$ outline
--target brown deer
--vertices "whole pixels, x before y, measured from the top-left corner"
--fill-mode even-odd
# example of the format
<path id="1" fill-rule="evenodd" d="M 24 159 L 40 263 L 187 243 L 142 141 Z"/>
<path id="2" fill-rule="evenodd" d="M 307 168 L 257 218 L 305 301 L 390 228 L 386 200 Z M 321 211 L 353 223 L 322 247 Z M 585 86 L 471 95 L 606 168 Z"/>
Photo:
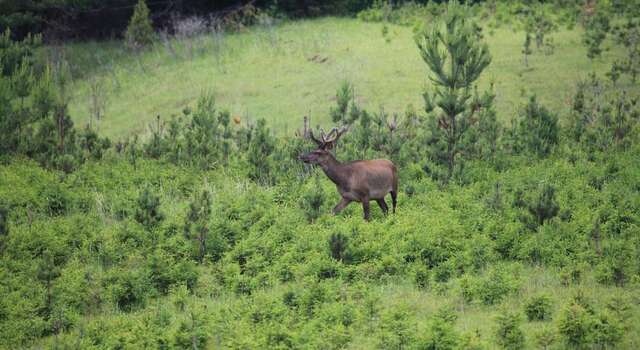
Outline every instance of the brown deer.
<path id="1" fill-rule="evenodd" d="M 390 161 L 385 159 L 369 160 L 363 160 L 341 163 L 336 159 L 330 151 L 335 145 L 338 140 L 348 129 L 344 127 L 339 130 L 335 128 L 327 135 L 322 130 L 320 140 L 313 136 L 313 132 L 309 130 L 309 137 L 317 144 L 318 148 L 299 157 L 303 162 L 320 166 L 324 172 L 335 184 L 342 198 L 340 202 L 333 208 L 333 215 L 337 214 L 353 201 L 362 203 L 364 212 L 364 218 L 367 222 L 370 218 L 369 201 L 375 200 L 386 216 L 388 212 L 388 207 L 384 199 L 387 194 L 391 194 L 393 213 L 395 213 L 397 201 L 398 178 L 396 166 Z"/>

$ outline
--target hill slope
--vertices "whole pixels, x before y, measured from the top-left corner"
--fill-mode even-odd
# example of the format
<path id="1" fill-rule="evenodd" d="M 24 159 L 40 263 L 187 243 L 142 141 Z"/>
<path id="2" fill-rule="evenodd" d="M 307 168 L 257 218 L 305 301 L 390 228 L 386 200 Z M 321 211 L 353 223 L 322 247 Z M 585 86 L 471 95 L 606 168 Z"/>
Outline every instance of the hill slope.
<path id="1" fill-rule="evenodd" d="M 410 28 L 389 25 L 391 41 L 387 43 L 381 34 L 382 25 L 351 19 L 326 18 L 315 20 L 293 22 L 271 27 L 256 27 L 245 33 L 221 35 L 209 34 L 190 40 L 164 42 L 138 57 L 125 52 L 119 43 L 88 43 L 72 45 L 68 54 L 80 72 L 105 80 L 109 95 L 105 119 L 100 132 L 111 137 L 118 137 L 142 130 L 158 113 L 167 118 L 167 111 L 180 112 L 185 105 L 193 104 L 203 90 L 213 91 L 220 106 L 231 109 L 234 115 L 265 119 L 282 133 L 289 133 L 301 123 L 301 116 L 310 113 L 314 123 L 329 123 L 328 108 L 341 81 L 348 80 L 354 84 L 359 103 L 364 107 L 376 111 L 382 106 L 388 111 L 403 112 L 409 103 L 419 110 L 423 105 L 421 94 L 427 83 L 426 68 L 419 55 Z M 536 93 L 542 102 L 554 110 L 559 110 L 573 92 L 575 81 L 594 71 L 601 75 L 609 68 L 616 51 L 607 51 L 601 59 L 589 61 L 581 41 L 580 30 L 562 30 L 554 34 L 555 52 L 549 56 L 535 49 L 527 69 L 521 53 L 524 33 L 505 27 L 484 32 L 494 60 L 480 82 L 485 87 L 494 80 L 497 97 L 498 116 L 508 121 L 524 100 L 523 94 Z M 77 90 L 69 110 L 78 124 L 88 123 L 89 79 L 77 81 Z"/>

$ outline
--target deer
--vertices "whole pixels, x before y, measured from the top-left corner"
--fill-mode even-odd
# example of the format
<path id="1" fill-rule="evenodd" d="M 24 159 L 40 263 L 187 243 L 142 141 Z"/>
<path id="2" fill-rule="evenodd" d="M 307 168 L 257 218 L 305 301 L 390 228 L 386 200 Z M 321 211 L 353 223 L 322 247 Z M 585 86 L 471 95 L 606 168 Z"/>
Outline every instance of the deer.
<path id="1" fill-rule="evenodd" d="M 315 137 L 311 129 L 308 133 L 309 138 L 317 144 L 317 149 L 299 156 L 299 160 L 305 163 L 319 166 L 330 180 L 334 182 L 341 197 L 340 201 L 332 210 L 333 215 L 337 215 L 352 202 L 358 202 L 362 203 L 364 214 L 364 220 L 370 221 L 370 201 L 375 200 L 383 211 L 384 215 L 388 215 L 388 208 L 385 198 L 386 194 L 391 194 L 393 213 L 395 213 L 397 203 L 398 177 L 397 170 L 392 161 L 386 159 L 360 160 L 340 163 L 330 151 L 334 148 L 340 137 L 349 130 L 346 126 L 339 129 L 334 128 L 326 135 L 322 129 L 320 139 Z"/>

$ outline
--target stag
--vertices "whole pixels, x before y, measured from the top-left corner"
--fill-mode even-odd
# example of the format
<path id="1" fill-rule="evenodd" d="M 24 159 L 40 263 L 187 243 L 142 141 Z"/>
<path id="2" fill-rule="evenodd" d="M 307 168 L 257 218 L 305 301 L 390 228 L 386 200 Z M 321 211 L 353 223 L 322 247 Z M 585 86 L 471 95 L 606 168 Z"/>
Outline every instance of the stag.
<path id="1" fill-rule="evenodd" d="M 309 136 L 319 147 L 307 154 L 302 155 L 298 158 L 307 164 L 319 165 L 330 180 L 336 184 L 337 189 L 341 196 L 341 201 L 332 209 L 335 216 L 353 201 L 362 203 L 364 214 L 364 219 L 368 221 L 370 217 L 370 211 L 369 204 L 371 200 L 375 200 L 386 216 L 388 212 L 388 207 L 384 199 L 387 194 L 391 194 L 393 213 L 395 213 L 397 201 L 398 176 L 396 166 L 390 161 L 385 159 L 367 160 L 360 160 L 342 163 L 337 160 L 330 151 L 334 148 L 339 138 L 348 130 L 345 126 L 340 129 L 334 128 L 327 134 L 321 131 L 321 139 L 317 139 L 310 129 Z"/>

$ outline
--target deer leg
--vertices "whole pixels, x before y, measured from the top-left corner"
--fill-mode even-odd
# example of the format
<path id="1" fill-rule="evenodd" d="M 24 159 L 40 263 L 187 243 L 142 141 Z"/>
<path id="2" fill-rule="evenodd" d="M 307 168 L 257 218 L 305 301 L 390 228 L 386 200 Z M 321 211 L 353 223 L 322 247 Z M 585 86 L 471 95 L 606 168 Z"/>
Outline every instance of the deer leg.
<path id="1" fill-rule="evenodd" d="M 349 204 L 350 204 L 351 200 L 347 199 L 343 197 L 339 203 L 335 206 L 332 212 L 335 216 L 336 215 L 341 211 Z"/>
<path id="2" fill-rule="evenodd" d="M 370 219 L 370 213 L 369 200 L 370 199 L 366 198 L 362 200 L 363 209 L 364 213 L 364 219 L 367 221 L 371 220 Z"/>
<path id="3" fill-rule="evenodd" d="M 397 192 L 395 191 L 391 191 L 392 203 L 392 209 L 394 214 L 395 214 L 397 202 Z"/>
<path id="4" fill-rule="evenodd" d="M 386 203 L 384 198 L 381 198 L 376 200 L 378 204 L 382 210 L 385 216 L 388 215 L 388 207 Z"/>

